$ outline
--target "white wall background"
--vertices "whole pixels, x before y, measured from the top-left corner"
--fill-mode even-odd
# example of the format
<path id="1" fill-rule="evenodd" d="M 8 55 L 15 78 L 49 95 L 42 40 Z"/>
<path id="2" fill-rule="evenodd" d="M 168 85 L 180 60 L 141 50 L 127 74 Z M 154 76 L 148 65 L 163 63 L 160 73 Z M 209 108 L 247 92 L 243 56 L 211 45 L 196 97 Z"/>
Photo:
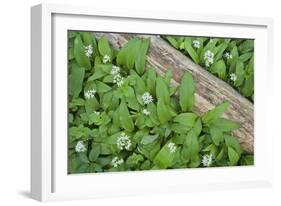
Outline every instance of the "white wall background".
<path id="1" fill-rule="evenodd" d="M 1 1 L 0 12 L 1 17 L 0 48 L 0 152 L 0 205 L 38 205 L 39 203 L 29 198 L 30 146 L 30 6 L 47 1 L 26 0 L 10 0 L 6 1 Z M 130 8 L 146 9 L 167 11 L 167 15 L 170 11 L 216 14 L 230 14 L 230 15 L 271 17 L 275 20 L 274 41 L 275 72 L 272 81 L 274 81 L 275 89 L 274 101 L 275 107 L 270 110 L 275 112 L 272 118 L 272 130 L 276 131 L 275 144 L 275 187 L 270 189 L 247 189 L 236 191 L 220 191 L 171 195 L 162 195 L 91 200 L 84 200 L 80 202 L 68 202 L 48 203 L 46 204 L 73 205 L 81 204 L 86 205 L 229 205 L 279 205 L 281 202 L 280 198 L 281 190 L 280 178 L 281 170 L 281 145 L 280 124 L 281 86 L 280 57 L 281 53 L 279 49 L 281 46 L 281 18 L 280 7 L 277 0 L 264 0 L 256 1 L 236 0 L 232 1 L 220 0 L 205 0 L 189 1 L 171 0 L 167 1 L 145 0 L 138 1 L 128 0 L 53 0 L 48 2 L 79 4 L 96 6 L 100 5 L 121 8 L 121 7 Z"/>

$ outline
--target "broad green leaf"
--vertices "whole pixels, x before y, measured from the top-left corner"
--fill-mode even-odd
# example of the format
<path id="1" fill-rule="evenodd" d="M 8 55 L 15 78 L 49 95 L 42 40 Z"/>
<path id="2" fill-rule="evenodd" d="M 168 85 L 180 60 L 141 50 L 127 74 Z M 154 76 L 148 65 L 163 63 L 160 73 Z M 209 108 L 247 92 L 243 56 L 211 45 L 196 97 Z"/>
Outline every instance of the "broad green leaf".
<path id="1" fill-rule="evenodd" d="M 157 135 L 147 135 L 143 137 L 141 141 L 141 144 L 145 144 L 143 145 L 149 144 L 153 142 L 158 139 L 159 136 Z"/>
<path id="2" fill-rule="evenodd" d="M 239 160 L 240 156 L 233 148 L 229 147 L 228 146 L 228 151 L 229 163 L 227 163 L 231 166 L 233 166 L 237 164 Z"/>
<path id="3" fill-rule="evenodd" d="M 71 74 L 69 76 L 69 91 L 70 95 L 74 98 L 78 97 L 80 93 L 82 90 L 82 86 L 85 73 L 85 69 L 75 64 L 72 64 Z"/>
<path id="4" fill-rule="evenodd" d="M 92 162 L 96 161 L 100 153 L 101 148 L 99 144 L 92 144 L 92 148 L 89 154 L 89 160 Z"/>
<path id="5" fill-rule="evenodd" d="M 96 81 L 97 85 L 97 92 L 99 93 L 103 93 L 107 92 L 111 90 L 111 87 L 104 83 L 100 81 Z"/>
<path id="6" fill-rule="evenodd" d="M 228 46 L 228 45 L 230 41 L 230 39 L 226 39 L 228 40 L 224 40 L 224 42 L 217 47 L 217 50 L 215 54 L 214 62 L 216 62 L 220 59 L 221 59 L 224 52 Z"/>
<path id="7" fill-rule="evenodd" d="M 237 61 L 235 71 L 236 77 L 237 75 L 237 80 L 234 82 L 235 86 L 241 86 L 243 84 L 244 80 L 245 71 L 244 70 L 244 65 L 242 61 Z"/>
<path id="8" fill-rule="evenodd" d="M 214 63 L 210 68 L 211 73 L 216 74 L 220 77 L 218 78 L 225 79 L 226 77 L 226 66 L 224 60 L 220 59 L 222 60 L 218 60 L 220 61 Z"/>
<path id="9" fill-rule="evenodd" d="M 253 52 L 250 52 L 243 54 L 240 56 L 239 55 L 239 60 L 243 62 L 245 62 L 250 59 L 253 55 Z"/>
<path id="10" fill-rule="evenodd" d="M 134 130 L 134 126 L 132 118 L 131 119 L 130 114 L 126 104 L 124 100 L 122 100 L 120 106 L 119 105 L 120 123 L 121 127 L 129 132 L 132 132 Z"/>
<path id="11" fill-rule="evenodd" d="M 184 143 L 184 148 L 183 146 L 182 154 L 185 160 L 187 161 L 191 161 L 194 165 L 192 165 L 192 167 L 196 167 L 196 164 L 198 164 L 199 150 L 199 146 L 198 137 L 192 128 L 188 133 L 186 137 L 186 139 Z M 200 165 L 200 162 L 199 163 Z"/>
<path id="12" fill-rule="evenodd" d="M 141 75 L 144 73 L 145 69 L 146 59 L 146 55 L 149 47 L 150 41 L 150 39 L 144 39 L 141 43 L 140 47 L 135 60 L 135 68 L 138 74 Z"/>
<path id="13" fill-rule="evenodd" d="M 155 69 L 151 68 L 149 69 L 148 69 L 147 73 L 147 77 L 146 81 L 147 89 L 151 95 L 152 94 L 154 96 L 156 96 L 156 89 L 155 91 L 156 85 L 156 74 Z"/>
<path id="14" fill-rule="evenodd" d="M 141 45 L 141 40 L 137 39 L 136 39 L 129 49 L 127 50 L 126 55 L 126 67 L 130 70 L 134 68 L 132 67 L 134 67 L 137 56 L 139 53 L 139 52 Z"/>
<path id="15" fill-rule="evenodd" d="M 85 163 L 89 163 L 89 160 L 85 152 L 81 152 L 77 154 L 79 155 L 78 156 L 81 161 L 81 162 Z"/>
<path id="16" fill-rule="evenodd" d="M 163 78 L 161 77 L 157 77 L 156 84 L 156 96 L 158 101 L 162 101 L 167 105 L 171 104 L 170 103 L 170 97 L 168 87 Z"/>
<path id="17" fill-rule="evenodd" d="M 162 99 L 159 99 L 157 103 L 157 112 L 160 123 L 163 124 L 167 123 L 172 117 L 171 112 L 170 114 L 169 106 L 166 105 Z"/>
<path id="18" fill-rule="evenodd" d="M 224 132 L 228 132 L 239 128 L 239 124 L 236 123 L 230 120 L 223 118 L 217 118 L 219 119 L 215 119 L 212 123 L 211 126 L 215 127 L 219 129 Z"/>
<path id="19" fill-rule="evenodd" d="M 202 130 L 202 123 L 200 118 L 198 118 L 195 123 L 193 127 L 194 129 L 195 134 L 198 136 L 199 136 Z"/>
<path id="20" fill-rule="evenodd" d="M 183 75 L 179 89 L 179 103 L 181 107 L 182 111 L 192 111 L 194 105 L 195 99 L 194 92 L 195 94 L 195 85 L 192 76 L 189 72 L 185 72 L 185 74 Z"/>
<path id="21" fill-rule="evenodd" d="M 253 74 L 245 78 L 244 85 L 243 83 L 242 89 L 241 91 L 244 96 L 247 97 L 251 97 L 254 91 L 254 78 Z"/>
<path id="22" fill-rule="evenodd" d="M 224 135 L 225 143 L 227 147 L 232 147 L 238 154 L 242 154 L 243 150 L 238 140 L 236 140 L 238 139 L 230 135 Z"/>
<path id="23" fill-rule="evenodd" d="M 221 117 L 221 116 L 226 110 L 229 106 L 229 103 L 228 102 L 225 102 L 221 103 L 221 104 L 217 106 L 213 109 L 204 114 L 202 118 L 203 123 L 208 124 L 212 122 L 214 120 L 220 117 Z"/>
<path id="24" fill-rule="evenodd" d="M 85 50 L 84 45 L 82 41 L 80 36 L 77 36 L 74 41 L 74 55 L 75 59 L 80 66 L 86 68 L 88 70 L 92 69 L 91 68 L 91 64 L 89 59 L 85 54 Z"/>
<path id="25" fill-rule="evenodd" d="M 192 46 L 192 42 L 190 37 L 186 37 L 184 43 L 184 47 L 186 51 L 190 56 L 195 63 L 198 64 L 199 64 L 199 57 L 198 55 Z"/>
<path id="26" fill-rule="evenodd" d="M 239 51 L 243 54 L 248 52 L 253 51 L 254 47 L 254 40 L 246 40 L 241 44 L 239 46 Z"/>
<path id="27" fill-rule="evenodd" d="M 182 113 L 178 115 L 174 118 L 174 120 L 172 121 L 177 122 L 189 128 L 193 127 L 194 124 L 197 117 L 194 113 Z"/>
<path id="28" fill-rule="evenodd" d="M 165 37 L 171 45 L 177 49 L 179 49 L 179 45 L 178 42 L 174 37 L 170 36 L 167 36 Z"/>
<path id="29" fill-rule="evenodd" d="M 159 169 L 164 169 L 169 167 L 173 165 L 174 161 L 175 158 L 177 153 L 177 148 L 175 152 L 171 152 L 168 146 L 169 144 L 169 142 L 163 146 L 159 152 L 155 157 L 153 161 Z"/>
<path id="30" fill-rule="evenodd" d="M 219 128 L 212 126 L 210 128 L 210 134 L 212 139 L 216 146 L 219 146 L 220 144 L 223 140 L 223 133 Z"/>
<path id="31" fill-rule="evenodd" d="M 99 39 L 98 44 L 98 48 L 100 53 L 103 57 L 107 55 L 109 56 L 112 61 L 112 51 L 108 41 L 106 37 L 104 36 L 103 36 Z"/>

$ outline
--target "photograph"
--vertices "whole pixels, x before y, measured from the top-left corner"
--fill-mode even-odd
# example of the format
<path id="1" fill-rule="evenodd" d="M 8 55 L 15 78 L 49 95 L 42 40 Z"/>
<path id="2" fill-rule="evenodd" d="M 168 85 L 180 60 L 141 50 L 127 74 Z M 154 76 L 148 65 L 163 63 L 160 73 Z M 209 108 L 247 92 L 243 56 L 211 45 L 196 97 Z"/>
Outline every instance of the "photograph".
<path id="1" fill-rule="evenodd" d="M 68 174 L 93 173 L 107 172 L 197 168 L 202 169 L 213 167 L 246 166 L 254 166 L 254 39 L 228 38 L 223 37 L 185 36 L 161 34 L 143 34 L 68 30 L 67 34 L 68 80 L 68 113 Z"/>

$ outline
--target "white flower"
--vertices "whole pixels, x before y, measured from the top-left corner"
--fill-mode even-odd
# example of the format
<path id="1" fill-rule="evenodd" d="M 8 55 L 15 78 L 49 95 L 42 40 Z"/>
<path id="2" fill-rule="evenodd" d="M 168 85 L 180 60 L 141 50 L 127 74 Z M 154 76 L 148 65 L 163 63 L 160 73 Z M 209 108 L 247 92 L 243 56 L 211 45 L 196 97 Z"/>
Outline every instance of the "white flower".
<path id="1" fill-rule="evenodd" d="M 113 166 L 113 167 L 117 167 L 124 163 L 124 160 L 122 158 L 114 157 L 111 162 Z"/>
<path id="2" fill-rule="evenodd" d="M 142 96 L 142 99 L 144 104 L 148 104 L 152 102 L 153 102 L 153 98 L 151 94 L 149 92 L 145 92 Z"/>
<path id="3" fill-rule="evenodd" d="M 143 109 L 142 112 L 144 115 L 149 116 L 150 114 L 150 113 L 147 109 Z"/>
<path id="4" fill-rule="evenodd" d="M 231 73 L 230 76 L 230 81 L 231 79 L 234 83 L 237 79 L 237 75 L 233 73 Z"/>
<path id="5" fill-rule="evenodd" d="M 90 99 L 94 97 L 96 92 L 96 90 L 94 89 L 93 89 L 86 91 L 84 94 L 84 95 L 86 99 Z"/>
<path id="6" fill-rule="evenodd" d="M 197 40 L 193 40 L 192 44 L 194 48 L 200 48 L 201 46 L 201 45 L 200 41 Z"/>
<path id="7" fill-rule="evenodd" d="M 208 155 L 208 154 L 204 155 L 203 154 L 202 161 L 203 166 L 207 167 L 211 165 L 212 163 L 212 154 Z"/>
<path id="8" fill-rule="evenodd" d="M 96 111 L 93 112 L 97 115 L 100 115 L 100 112 Z"/>
<path id="9" fill-rule="evenodd" d="M 87 149 L 84 143 L 82 142 L 84 141 L 78 141 L 75 147 L 75 151 L 79 153 L 80 152 L 85 152 Z"/>
<path id="10" fill-rule="evenodd" d="M 204 53 L 204 58 L 205 64 L 208 68 L 212 63 L 213 65 L 214 59 L 214 53 L 209 50 L 208 50 Z"/>
<path id="11" fill-rule="evenodd" d="M 223 57 L 224 55 L 224 58 L 228 59 L 232 59 L 232 54 L 229 53 L 229 52 L 225 52 L 227 53 L 224 53 Z"/>
<path id="12" fill-rule="evenodd" d="M 168 147 L 170 152 L 173 153 L 176 151 L 177 147 L 175 144 L 176 143 L 171 142 L 166 146 Z"/>
<path id="13" fill-rule="evenodd" d="M 93 48 L 92 45 L 87 45 L 89 46 L 84 46 L 85 51 L 84 49 L 85 53 L 85 54 L 88 58 L 89 57 L 91 56 L 93 52 Z"/>
<path id="14" fill-rule="evenodd" d="M 124 82 L 124 78 L 119 74 L 117 74 L 113 76 L 113 83 L 116 83 L 118 87 L 122 86 Z"/>
<path id="15" fill-rule="evenodd" d="M 119 74 L 120 70 L 120 67 L 116 66 L 112 66 L 112 69 L 110 73 L 112 73 L 110 74 L 114 76 L 118 74 Z"/>
<path id="16" fill-rule="evenodd" d="M 132 144 L 129 136 L 128 136 L 123 132 L 117 139 L 117 143 L 116 141 L 117 147 L 121 150 L 129 150 Z"/>
<path id="17" fill-rule="evenodd" d="M 103 56 L 102 62 L 105 64 L 109 62 L 110 60 L 110 56 L 108 55 L 104 55 L 106 56 Z"/>

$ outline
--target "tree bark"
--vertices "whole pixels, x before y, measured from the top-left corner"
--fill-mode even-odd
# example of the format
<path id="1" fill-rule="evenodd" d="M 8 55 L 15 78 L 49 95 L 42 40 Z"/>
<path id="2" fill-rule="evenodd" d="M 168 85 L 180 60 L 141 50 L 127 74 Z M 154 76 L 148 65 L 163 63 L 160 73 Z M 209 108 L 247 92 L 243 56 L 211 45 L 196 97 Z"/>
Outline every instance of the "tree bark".
<path id="1" fill-rule="evenodd" d="M 194 112 L 198 115 L 202 115 L 224 101 L 228 101 L 230 105 L 229 109 L 225 112 L 224 117 L 228 118 L 240 124 L 240 128 L 233 132 L 246 152 L 253 153 L 254 149 L 254 110 L 253 103 L 241 95 L 227 83 L 213 75 L 199 65 L 196 64 L 182 53 L 171 46 L 164 40 L 154 35 L 135 35 L 111 33 L 96 33 L 97 37 L 104 35 L 106 36 L 113 47 L 118 48 L 122 47 L 128 40 L 134 37 L 146 38 L 150 37 L 151 41 L 147 57 L 147 67 L 151 67 L 155 68 L 157 73 L 161 74 L 165 73 L 167 69 L 171 69 L 173 73 L 172 85 L 178 85 L 185 70 L 187 70 L 191 73 L 194 79 L 196 88 L 195 99 L 195 105 Z"/>

